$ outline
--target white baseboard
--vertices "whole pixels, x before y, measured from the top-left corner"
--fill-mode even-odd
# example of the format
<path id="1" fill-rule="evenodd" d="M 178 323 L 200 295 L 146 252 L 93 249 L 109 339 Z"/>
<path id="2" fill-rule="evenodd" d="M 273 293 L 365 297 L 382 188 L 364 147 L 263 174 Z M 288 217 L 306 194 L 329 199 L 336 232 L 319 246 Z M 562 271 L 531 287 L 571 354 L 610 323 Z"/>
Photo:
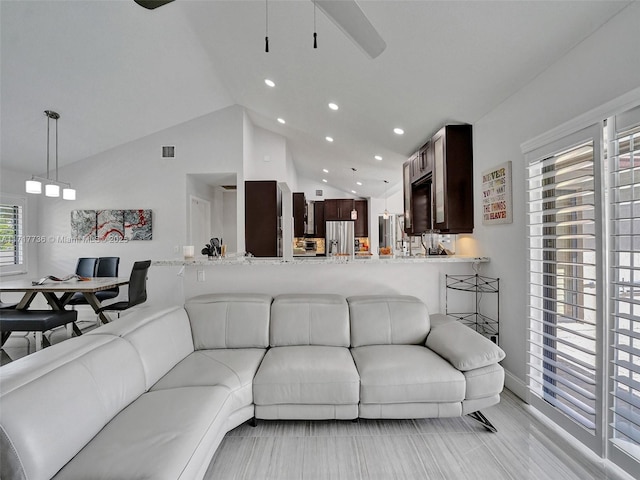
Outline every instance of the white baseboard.
<path id="1" fill-rule="evenodd" d="M 526 403 L 528 403 L 528 394 L 529 394 L 527 385 L 519 378 L 514 375 L 509 371 L 505 370 L 505 387 Z"/>

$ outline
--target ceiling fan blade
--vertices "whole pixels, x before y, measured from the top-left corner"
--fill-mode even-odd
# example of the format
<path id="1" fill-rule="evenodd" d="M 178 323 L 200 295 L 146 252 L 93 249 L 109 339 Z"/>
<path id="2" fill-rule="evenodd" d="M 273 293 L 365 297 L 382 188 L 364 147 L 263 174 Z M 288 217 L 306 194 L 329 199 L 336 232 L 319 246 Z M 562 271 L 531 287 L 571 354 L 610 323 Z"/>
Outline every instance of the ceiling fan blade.
<path id="1" fill-rule="evenodd" d="M 147 9 L 152 10 L 159 7 L 171 2 L 174 0 L 134 0 L 137 4 Z"/>
<path id="2" fill-rule="evenodd" d="M 380 55 L 386 48 L 385 42 L 368 19 L 355 0 L 315 0 L 315 4 L 357 45 L 368 55 L 373 59 Z"/>

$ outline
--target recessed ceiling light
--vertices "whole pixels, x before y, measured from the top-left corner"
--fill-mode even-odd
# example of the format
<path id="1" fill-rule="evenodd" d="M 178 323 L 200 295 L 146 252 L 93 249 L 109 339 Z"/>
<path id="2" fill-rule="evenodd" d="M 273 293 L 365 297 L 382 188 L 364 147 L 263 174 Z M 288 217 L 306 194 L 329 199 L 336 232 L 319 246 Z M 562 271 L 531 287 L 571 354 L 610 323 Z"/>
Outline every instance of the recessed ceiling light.
<path id="1" fill-rule="evenodd" d="M 322 182 L 327 183 L 327 179 L 322 179 Z"/>
<path id="2" fill-rule="evenodd" d="M 329 170 L 325 168 L 322 170 L 324 173 L 329 173 Z"/>
<path id="3" fill-rule="evenodd" d="M 397 127 L 393 130 L 395 134 L 399 135 L 403 135 L 405 133 L 403 129 Z"/>
<path id="4" fill-rule="evenodd" d="M 326 141 L 331 142 L 335 141 L 334 140 L 332 137 L 328 136 L 325 137 Z"/>
<path id="5" fill-rule="evenodd" d="M 286 121 L 282 118 L 277 118 L 277 121 L 282 124 L 286 124 Z"/>
<path id="6" fill-rule="evenodd" d="M 384 158 L 383 157 L 379 155 L 375 155 L 374 158 L 379 161 L 380 161 Z"/>
<path id="7" fill-rule="evenodd" d="M 359 181 L 355 183 L 359 186 L 362 186 L 362 182 Z"/>
<path id="8" fill-rule="evenodd" d="M 270 79 L 265 79 L 264 81 L 267 86 L 271 87 L 275 87 L 275 82 Z"/>
<path id="9" fill-rule="evenodd" d="M 354 194 L 358 193 L 354 190 L 351 190 L 352 195 L 353 194 Z"/>
<path id="10" fill-rule="evenodd" d="M 335 103 L 332 102 L 328 104 L 328 107 L 332 110 L 337 111 L 339 108 L 339 106 Z"/>

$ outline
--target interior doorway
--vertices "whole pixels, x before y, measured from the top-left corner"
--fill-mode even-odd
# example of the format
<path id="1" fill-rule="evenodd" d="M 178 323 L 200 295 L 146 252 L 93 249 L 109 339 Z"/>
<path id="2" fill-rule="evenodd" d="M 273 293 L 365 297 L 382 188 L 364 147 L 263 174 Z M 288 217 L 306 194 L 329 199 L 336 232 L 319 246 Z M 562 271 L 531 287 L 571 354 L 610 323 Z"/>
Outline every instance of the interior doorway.
<path id="1" fill-rule="evenodd" d="M 201 248 L 209 242 L 211 233 L 211 203 L 207 200 L 191 195 L 190 198 L 190 235 L 189 242 L 196 247 L 196 255 Z"/>

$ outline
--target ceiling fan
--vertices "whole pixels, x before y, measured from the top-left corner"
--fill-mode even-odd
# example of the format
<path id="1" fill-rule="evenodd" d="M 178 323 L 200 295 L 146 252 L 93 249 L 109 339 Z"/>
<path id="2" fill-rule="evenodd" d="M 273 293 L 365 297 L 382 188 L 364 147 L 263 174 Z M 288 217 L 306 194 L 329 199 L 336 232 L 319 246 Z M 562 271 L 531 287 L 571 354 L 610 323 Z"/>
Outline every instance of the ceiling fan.
<path id="1" fill-rule="evenodd" d="M 333 21 L 336 26 L 371 58 L 373 59 L 380 55 L 386 48 L 386 44 L 375 28 L 371 23 L 355 0 L 315 0 L 314 3 L 327 17 Z M 173 0 L 134 0 L 138 5 L 151 10 L 172 2 Z"/>

